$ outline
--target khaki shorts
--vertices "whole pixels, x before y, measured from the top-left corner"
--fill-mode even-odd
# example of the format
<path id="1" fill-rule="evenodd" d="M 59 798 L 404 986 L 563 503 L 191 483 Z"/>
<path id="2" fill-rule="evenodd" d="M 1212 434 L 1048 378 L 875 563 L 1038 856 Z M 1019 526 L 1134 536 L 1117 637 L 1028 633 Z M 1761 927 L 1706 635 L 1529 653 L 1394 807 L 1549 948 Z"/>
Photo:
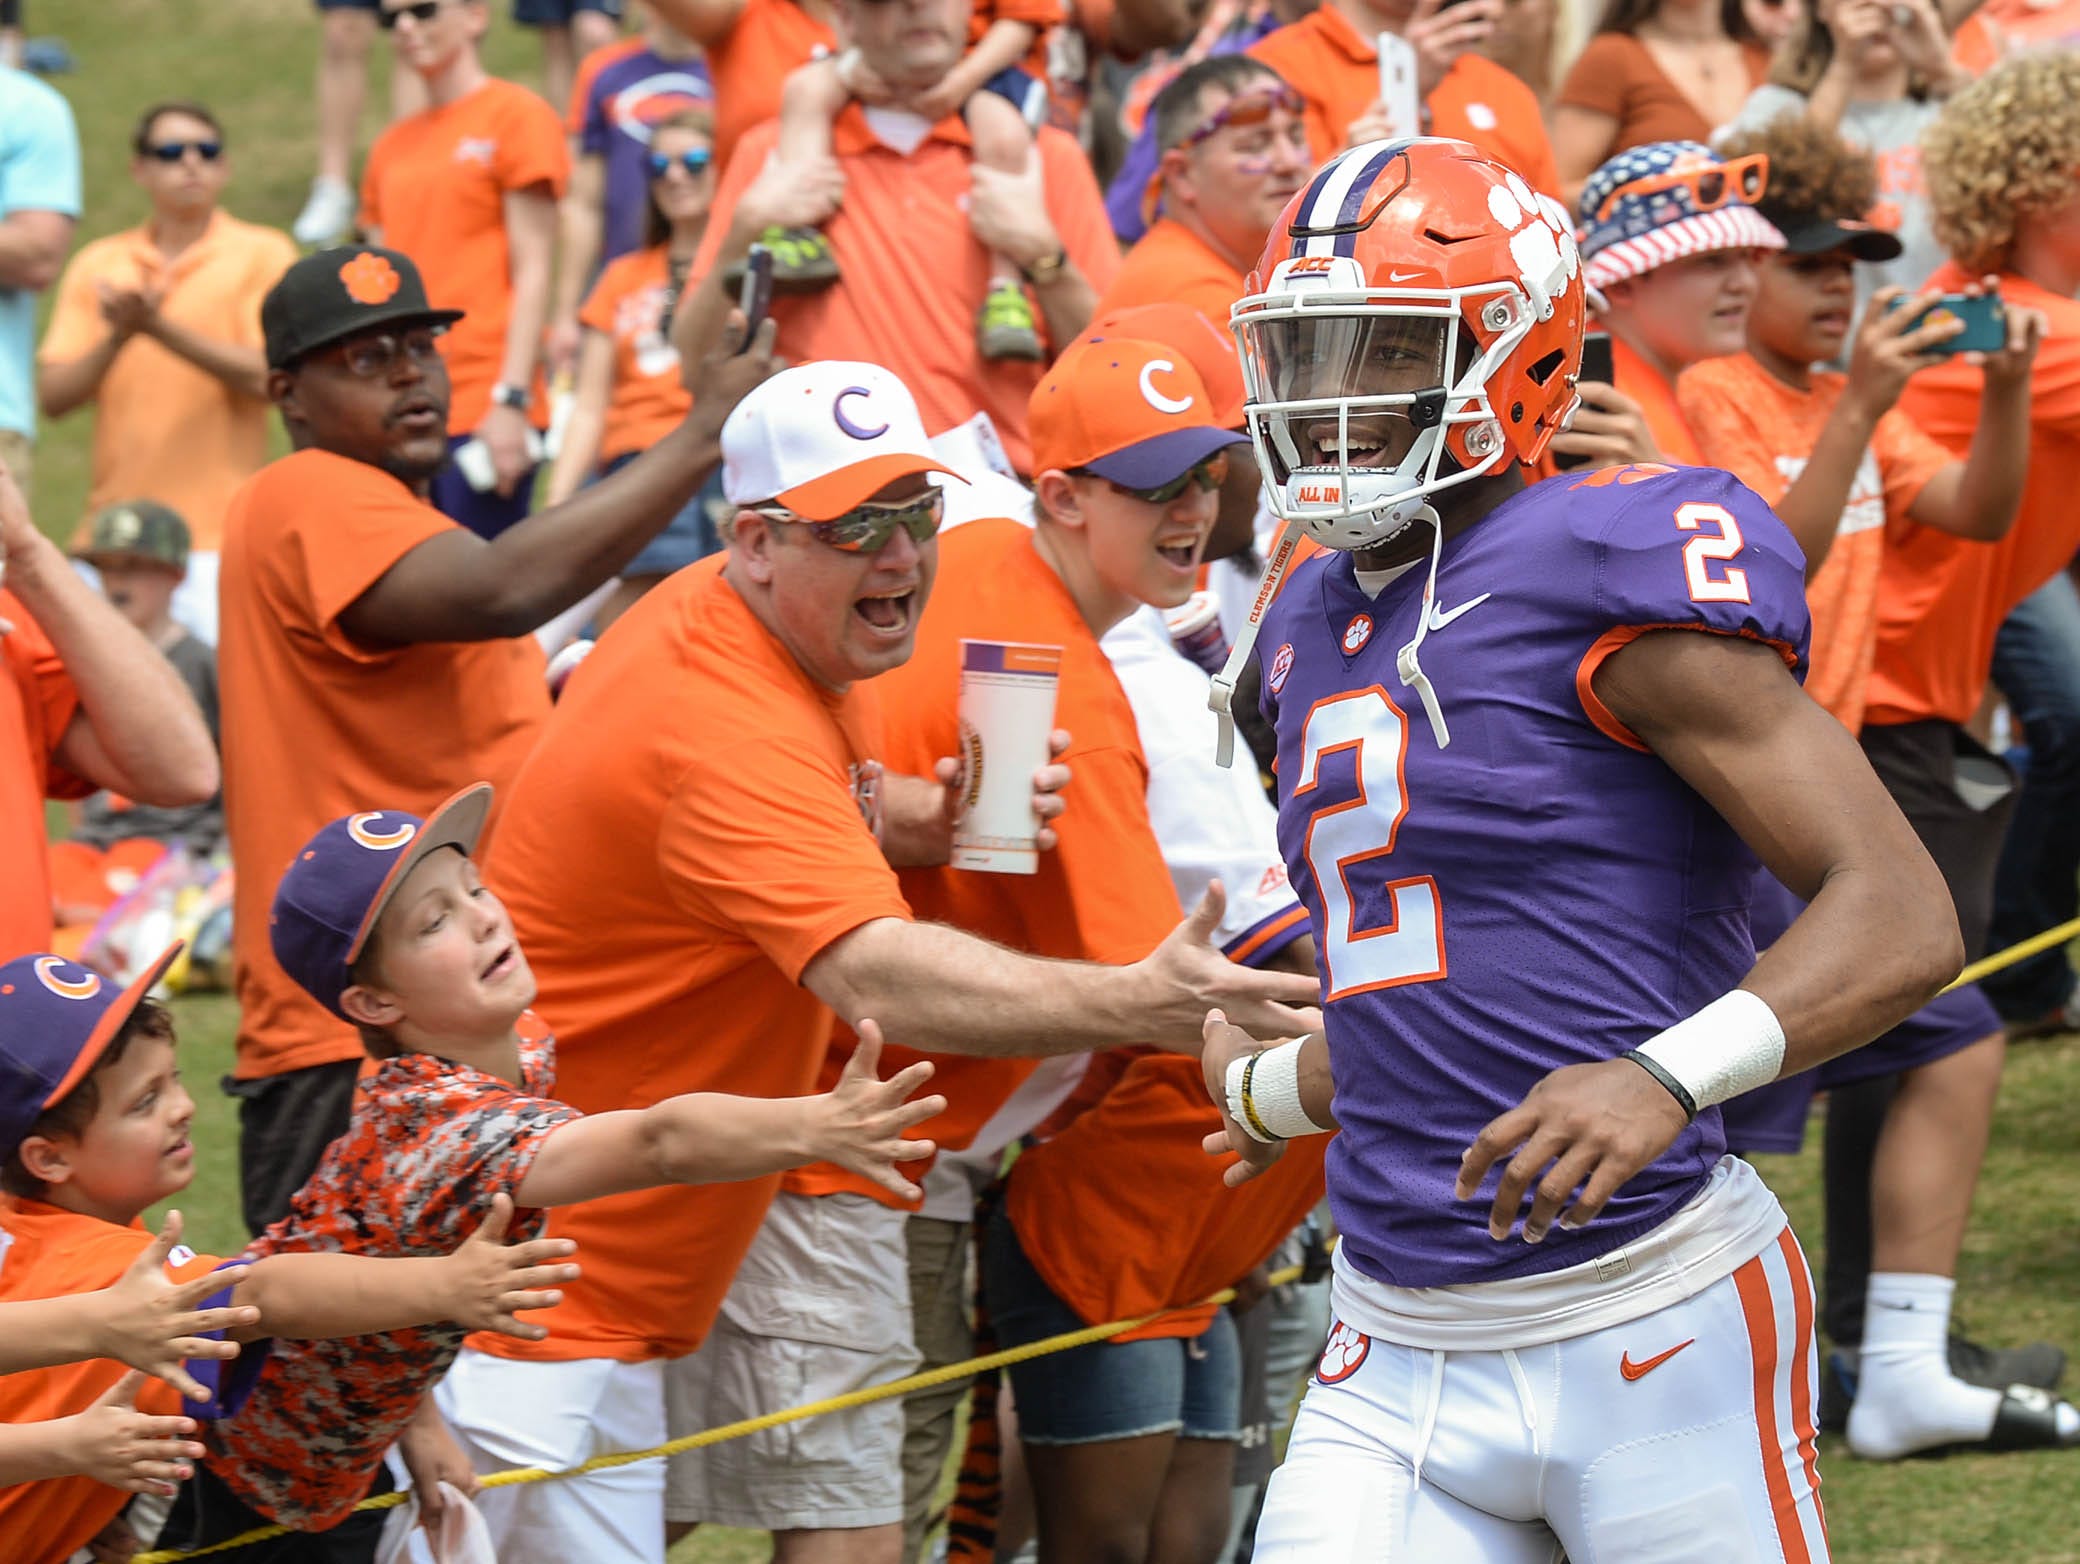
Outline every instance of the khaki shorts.
<path id="1" fill-rule="evenodd" d="M 856 1195 L 777 1195 L 725 1298 L 720 1315 L 700 1350 L 667 1366 L 666 1418 L 673 1438 L 903 1377 L 921 1362 L 913 1338 L 905 1214 Z M 667 1466 L 667 1519 L 773 1531 L 864 1528 L 903 1520 L 903 1402 L 892 1399 L 841 1413 L 816 1417 L 672 1458 Z"/>

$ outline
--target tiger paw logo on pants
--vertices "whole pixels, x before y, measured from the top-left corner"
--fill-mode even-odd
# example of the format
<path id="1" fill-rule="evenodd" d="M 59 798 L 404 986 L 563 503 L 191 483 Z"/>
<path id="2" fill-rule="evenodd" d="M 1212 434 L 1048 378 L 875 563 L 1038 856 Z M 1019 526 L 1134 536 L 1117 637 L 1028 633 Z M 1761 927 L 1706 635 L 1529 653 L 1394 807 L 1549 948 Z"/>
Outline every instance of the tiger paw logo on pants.
<path id="1" fill-rule="evenodd" d="M 1339 1320 L 1331 1330 L 1319 1363 L 1317 1377 L 1323 1385 L 1334 1385 L 1350 1377 L 1362 1364 L 1369 1352 L 1370 1338 Z"/>
<path id="2" fill-rule="evenodd" d="M 360 304 L 372 307 L 388 302 L 401 287 L 401 278 L 387 258 L 363 251 L 341 266 L 339 277 L 350 298 Z"/>

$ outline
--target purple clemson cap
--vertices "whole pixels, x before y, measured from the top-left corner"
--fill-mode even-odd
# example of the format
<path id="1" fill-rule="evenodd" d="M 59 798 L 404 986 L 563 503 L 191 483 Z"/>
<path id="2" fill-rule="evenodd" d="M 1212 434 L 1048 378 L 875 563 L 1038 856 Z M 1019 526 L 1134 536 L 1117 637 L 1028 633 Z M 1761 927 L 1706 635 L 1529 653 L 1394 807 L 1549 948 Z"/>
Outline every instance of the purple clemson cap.
<path id="1" fill-rule="evenodd" d="M 13 1154 L 40 1115 L 73 1091 L 93 1068 L 127 1020 L 183 949 L 177 941 L 126 988 L 78 963 L 47 953 L 25 955 L 0 965 L 0 1157 Z"/>
<path id="2" fill-rule="evenodd" d="M 415 866 L 445 847 L 472 854 L 488 815 L 494 791 L 488 783 L 478 783 L 451 796 L 425 819 L 399 811 L 368 811 L 341 817 L 324 826 L 299 852 L 279 882 L 269 918 L 271 947 L 280 966 L 328 1010 L 346 1020 L 340 998 L 353 983 L 352 968 L 382 912 Z"/>

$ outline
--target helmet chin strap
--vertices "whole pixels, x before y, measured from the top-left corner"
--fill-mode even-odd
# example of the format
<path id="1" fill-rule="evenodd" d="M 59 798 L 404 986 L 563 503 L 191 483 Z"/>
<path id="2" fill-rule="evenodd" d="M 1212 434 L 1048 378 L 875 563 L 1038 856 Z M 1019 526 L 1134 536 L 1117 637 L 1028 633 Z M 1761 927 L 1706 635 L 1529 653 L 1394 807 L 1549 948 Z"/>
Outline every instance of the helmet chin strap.
<path id="1" fill-rule="evenodd" d="M 1422 704 L 1439 749 L 1447 748 L 1450 741 L 1448 728 L 1433 686 L 1421 668 L 1418 653 L 1428 631 L 1434 604 L 1436 582 L 1441 563 L 1443 528 L 1436 510 L 1426 505 L 1417 517 L 1430 523 L 1433 535 L 1429 564 L 1416 627 L 1412 638 L 1398 650 L 1396 660 L 1397 672 L 1404 685 L 1415 691 Z"/>
<path id="2" fill-rule="evenodd" d="M 1253 651 L 1265 613 L 1293 559 L 1301 534 L 1301 523 L 1291 518 L 1284 518 L 1271 555 L 1250 610 L 1222 671 L 1213 678 L 1208 704 L 1218 717 L 1217 764 L 1226 769 L 1233 765 L 1235 728 L 1232 710 L 1234 693 L 1239 675 Z"/>

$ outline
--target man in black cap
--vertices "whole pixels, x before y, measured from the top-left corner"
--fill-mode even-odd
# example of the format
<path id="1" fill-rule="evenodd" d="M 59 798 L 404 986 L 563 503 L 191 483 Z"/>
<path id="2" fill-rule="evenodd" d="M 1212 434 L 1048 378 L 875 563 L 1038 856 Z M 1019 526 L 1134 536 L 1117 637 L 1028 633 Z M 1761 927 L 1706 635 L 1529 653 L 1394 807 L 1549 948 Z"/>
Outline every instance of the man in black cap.
<path id="1" fill-rule="evenodd" d="M 644 456 L 603 482 L 485 542 L 426 503 L 429 481 L 447 459 L 448 378 L 437 338 L 460 314 L 431 308 L 414 262 L 396 250 L 348 247 L 317 252 L 292 265 L 261 305 L 269 390 L 297 450 L 249 479 L 228 505 L 222 574 L 220 663 L 228 835 L 239 874 L 234 916 L 235 986 L 242 1012 L 232 1093 L 241 1098 L 241 1176 L 245 1219 L 256 1232 L 278 1218 L 324 1148 L 346 1125 L 362 1045 L 279 969 L 268 946 L 268 890 L 316 828 L 375 799 L 423 814 L 468 782 L 507 783 L 531 748 L 550 704 L 534 628 L 609 579 L 685 505 L 720 459 L 719 429 L 740 396 L 772 371 L 769 324 L 750 354 L 713 356 L 703 367 L 696 409 Z"/>

